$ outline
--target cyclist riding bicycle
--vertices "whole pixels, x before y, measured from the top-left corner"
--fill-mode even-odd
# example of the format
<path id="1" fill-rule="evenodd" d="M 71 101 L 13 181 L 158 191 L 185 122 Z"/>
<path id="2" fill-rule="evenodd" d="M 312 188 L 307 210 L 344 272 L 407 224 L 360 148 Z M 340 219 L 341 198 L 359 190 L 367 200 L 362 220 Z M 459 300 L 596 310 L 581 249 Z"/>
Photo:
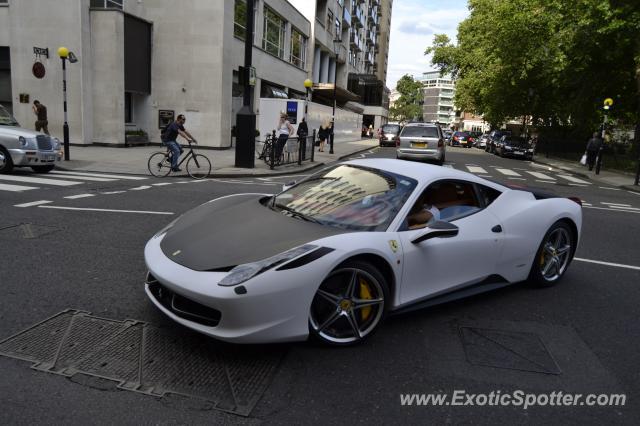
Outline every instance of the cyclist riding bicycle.
<path id="1" fill-rule="evenodd" d="M 184 115 L 180 113 L 175 121 L 168 125 L 163 136 L 162 141 L 172 153 L 171 164 L 171 171 L 178 172 L 182 171 L 178 167 L 178 160 L 182 150 L 177 141 L 178 134 L 179 135 L 191 142 L 196 143 L 195 138 L 183 127 L 186 120 Z"/>

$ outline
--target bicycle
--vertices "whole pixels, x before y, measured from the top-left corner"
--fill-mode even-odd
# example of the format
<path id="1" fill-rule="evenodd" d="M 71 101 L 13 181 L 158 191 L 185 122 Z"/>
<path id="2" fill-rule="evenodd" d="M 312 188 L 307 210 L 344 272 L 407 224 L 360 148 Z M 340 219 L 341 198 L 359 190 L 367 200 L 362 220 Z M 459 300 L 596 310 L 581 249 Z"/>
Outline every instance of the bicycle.
<path id="1" fill-rule="evenodd" d="M 272 156 L 272 152 L 275 148 L 278 139 L 273 137 L 272 135 L 268 135 L 266 139 L 262 144 L 262 149 L 259 149 L 256 143 L 256 151 L 257 159 L 262 159 L 267 165 L 271 166 Z M 274 158 L 274 165 L 278 165 L 284 161 L 284 149 L 280 154 L 280 158 Z"/>
<path id="2" fill-rule="evenodd" d="M 211 169 L 211 161 L 204 155 L 195 153 L 192 143 L 198 143 L 195 141 L 188 141 L 189 145 L 189 150 L 182 158 L 178 164 L 178 167 L 186 161 L 186 170 L 189 176 L 195 179 L 203 179 L 209 176 Z M 151 175 L 158 177 L 166 177 L 171 171 L 172 154 L 168 147 L 165 152 L 159 151 L 151 154 L 148 161 L 148 169 Z"/>

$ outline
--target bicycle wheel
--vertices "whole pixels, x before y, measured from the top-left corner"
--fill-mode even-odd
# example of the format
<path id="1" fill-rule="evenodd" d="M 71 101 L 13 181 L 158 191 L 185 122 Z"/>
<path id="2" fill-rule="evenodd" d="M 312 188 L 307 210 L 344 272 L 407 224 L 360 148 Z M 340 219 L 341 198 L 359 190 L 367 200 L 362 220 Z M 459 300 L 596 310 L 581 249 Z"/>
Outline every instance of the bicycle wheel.
<path id="1" fill-rule="evenodd" d="M 164 152 L 157 152 L 152 154 L 149 158 L 148 163 L 148 169 L 151 175 L 158 177 L 165 177 L 170 173 L 171 169 L 171 164 L 169 155 Z"/>
<path id="2" fill-rule="evenodd" d="M 187 161 L 186 168 L 187 172 L 192 178 L 197 179 L 203 179 L 209 176 L 211 169 L 211 164 L 208 158 L 201 154 L 195 154 Z"/>

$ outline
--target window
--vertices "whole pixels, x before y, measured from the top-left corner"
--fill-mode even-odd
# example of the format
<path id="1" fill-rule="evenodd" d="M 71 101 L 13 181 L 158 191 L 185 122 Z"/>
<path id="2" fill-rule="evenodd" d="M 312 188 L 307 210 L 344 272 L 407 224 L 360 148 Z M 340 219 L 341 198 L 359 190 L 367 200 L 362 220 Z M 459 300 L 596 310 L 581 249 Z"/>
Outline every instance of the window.
<path id="1" fill-rule="evenodd" d="M 332 11 L 330 10 L 327 11 L 327 16 L 325 30 L 326 28 L 327 33 L 332 34 L 333 34 L 333 28 L 334 16 Z"/>
<path id="2" fill-rule="evenodd" d="M 123 10 L 123 1 L 125 0 L 91 0 L 90 7 L 97 8 L 107 8 Z M 0 0 L 0 3 L 2 3 L 2 0 Z"/>
<path id="3" fill-rule="evenodd" d="M 304 68 L 305 66 L 306 59 L 307 41 L 303 34 L 296 29 L 292 27 L 291 36 L 290 62 L 300 68 Z"/>
<path id="4" fill-rule="evenodd" d="M 501 194 L 501 192 L 495 189 L 483 185 L 477 184 L 478 192 L 482 202 L 485 207 L 489 205 L 498 198 Z"/>
<path id="5" fill-rule="evenodd" d="M 262 48 L 272 55 L 282 58 L 284 58 L 284 53 L 285 31 L 286 21 L 269 8 L 265 6 L 264 11 L 264 28 Z"/>
<path id="6" fill-rule="evenodd" d="M 434 126 L 426 126 L 419 125 L 415 126 L 408 126 L 404 127 L 401 136 L 406 137 L 426 137 L 439 138 L 438 129 Z"/>
<path id="7" fill-rule="evenodd" d="M 246 1 L 240 0 L 235 0 L 234 13 L 234 36 L 235 36 L 244 40 L 246 35 L 246 20 L 247 6 Z"/>

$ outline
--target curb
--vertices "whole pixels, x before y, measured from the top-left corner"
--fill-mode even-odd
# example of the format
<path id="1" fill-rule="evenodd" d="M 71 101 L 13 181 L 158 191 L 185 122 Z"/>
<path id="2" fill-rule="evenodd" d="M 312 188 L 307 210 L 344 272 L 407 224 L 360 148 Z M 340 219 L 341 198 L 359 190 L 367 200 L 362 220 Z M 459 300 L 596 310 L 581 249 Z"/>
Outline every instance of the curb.
<path id="1" fill-rule="evenodd" d="M 546 165 L 551 167 L 555 167 L 562 170 L 592 181 L 604 183 L 583 172 L 572 169 L 565 166 L 559 166 L 555 164 L 551 164 L 544 161 L 534 160 L 535 163 Z M 630 185 L 617 185 L 618 188 L 624 189 L 628 191 L 640 193 L 640 186 Z M 622 176 L 627 176 L 623 174 L 619 174 Z"/>

